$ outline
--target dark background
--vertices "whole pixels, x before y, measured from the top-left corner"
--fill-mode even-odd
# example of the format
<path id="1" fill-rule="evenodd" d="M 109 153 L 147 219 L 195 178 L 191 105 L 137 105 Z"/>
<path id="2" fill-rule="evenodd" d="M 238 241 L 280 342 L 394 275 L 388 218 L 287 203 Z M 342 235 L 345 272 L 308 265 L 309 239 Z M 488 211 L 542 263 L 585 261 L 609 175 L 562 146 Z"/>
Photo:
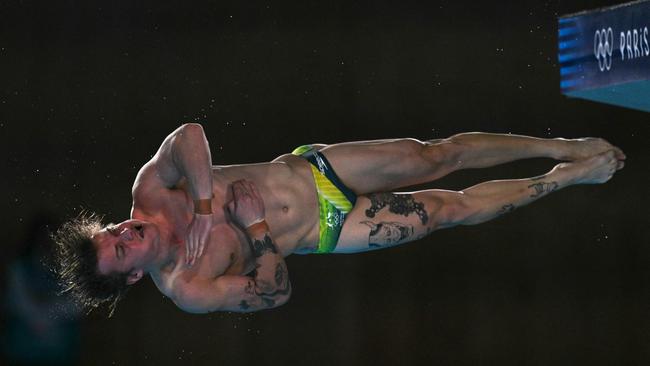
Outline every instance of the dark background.
<path id="1" fill-rule="evenodd" d="M 309 365 L 478 364 L 647 364 L 650 360 L 648 203 L 650 122 L 646 113 L 562 97 L 559 92 L 556 16 L 617 2 L 613 1 L 426 2 L 326 1 L 275 2 L 41 1 L 0 1 L 0 151 L 2 155 L 2 269 L 15 257 L 35 215 L 46 211 L 62 219 L 74 217 L 82 207 L 106 214 L 109 221 L 126 219 L 131 205 L 130 188 L 138 168 L 149 159 L 167 134 L 184 122 L 202 122 L 209 140 L 215 165 L 267 161 L 302 144 L 393 137 L 440 138 L 464 131 L 510 132 L 545 137 L 600 136 L 621 147 L 628 156 L 626 168 L 605 185 L 570 187 L 494 222 L 439 231 L 422 241 L 388 250 L 355 255 L 291 256 L 287 259 L 294 288 L 292 301 L 277 309 L 247 315 L 226 313 L 194 315 L 181 312 L 147 280 L 137 285 L 109 320 L 104 312 L 89 315 L 81 324 L 80 364 L 88 365 L 197 365 L 289 364 Z M 461 189 L 485 180 L 539 175 L 555 165 L 551 160 L 535 159 L 489 169 L 459 172 L 434 183 L 430 187 Z"/>

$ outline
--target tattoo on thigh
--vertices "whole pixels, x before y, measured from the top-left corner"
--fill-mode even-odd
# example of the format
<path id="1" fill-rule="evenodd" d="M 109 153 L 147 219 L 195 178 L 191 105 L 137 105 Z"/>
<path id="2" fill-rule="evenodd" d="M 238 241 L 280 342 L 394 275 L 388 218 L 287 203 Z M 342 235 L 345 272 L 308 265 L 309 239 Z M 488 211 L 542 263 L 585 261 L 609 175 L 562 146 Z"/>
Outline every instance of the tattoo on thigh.
<path id="1" fill-rule="evenodd" d="M 421 234 L 416 237 L 416 241 L 417 240 L 421 239 L 425 237 L 431 233 L 432 229 L 431 227 L 427 227 L 426 230 L 426 232 Z"/>
<path id="2" fill-rule="evenodd" d="M 251 249 L 253 257 L 257 258 L 269 252 L 277 253 L 277 248 L 273 241 L 267 233 L 262 240 L 254 239 L 251 243 Z"/>
<path id="3" fill-rule="evenodd" d="M 386 245 L 395 245 L 411 237 L 414 233 L 414 228 L 412 225 L 408 225 L 397 222 L 384 222 L 376 223 L 369 221 L 359 222 L 372 228 L 369 234 L 369 248 L 377 248 Z"/>
<path id="4" fill-rule="evenodd" d="M 512 204 L 508 204 L 503 206 L 502 207 L 497 213 L 497 215 L 502 215 L 514 211 L 516 207 Z"/>
<path id="5" fill-rule="evenodd" d="M 528 186 L 528 188 L 532 188 L 531 187 L 535 189 L 535 193 L 530 196 L 531 198 L 535 198 L 547 193 L 549 193 L 555 191 L 559 186 L 557 182 L 553 181 L 554 182 L 542 182 L 533 184 Z"/>
<path id="6" fill-rule="evenodd" d="M 420 219 L 421 222 L 424 226 L 428 220 L 428 215 L 424 207 L 424 203 L 415 201 L 411 194 L 376 193 L 368 196 L 371 201 L 371 207 L 365 211 L 367 217 L 371 218 L 375 217 L 376 213 L 388 205 L 389 212 L 407 217 L 412 213 L 416 213 Z"/>

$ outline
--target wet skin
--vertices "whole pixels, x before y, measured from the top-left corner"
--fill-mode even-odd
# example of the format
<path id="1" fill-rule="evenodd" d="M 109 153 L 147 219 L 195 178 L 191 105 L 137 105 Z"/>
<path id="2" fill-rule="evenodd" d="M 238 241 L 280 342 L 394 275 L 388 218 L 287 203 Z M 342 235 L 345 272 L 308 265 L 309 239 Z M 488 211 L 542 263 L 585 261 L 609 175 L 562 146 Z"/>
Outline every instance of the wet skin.
<path id="1" fill-rule="evenodd" d="M 211 166 L 205 158 L 196 159 L 197 147 L 203 145 L 203 152 L 209 151 L 205 137 L 195 124 L 179 128 L 167 138 L 154 158 L 140 170 L 133 187 L 132 219 L 96 233 L 93 240 L 98 250 L 99 272 L 104 273 L 120 272 L 129 274 L 128 284 L 136 283 L 146 273 L 150 274 L 158 288 L 184 310 L 192 312 L 229 311 L 254 311 L 277 306 L 287 301 L 290 289 L 284 257 L 292 253 L 311 253 L 319 243 L 318 203 L 310 165 L 305 159 L 288 154 L 268 163 L 222 166 Z M 522 191 L 521 182 L 487 182 L 462 192 L 431 190 L 403 194 L 384 193 L 400 187 L 429 182 L 459 169 L 486 167 L 524 158 L 541 157 L 560 159 L 581 159 L 602 149 L 611 149 L 612 171 L 623 168 L 624 153 L 601 140 L 555 140 L 490 134 L 471 133 L 457 135 L 445 140 L 419 141 L 411 138 L 317 146 L 337 170 L 341 180 L 360 197 L 344 225 L 336 252 L 357 252 L 404 243 L 425 236 L 435 229 L 482 222 L 499 215 L 498 210 L 511 195 L 518 207 L 532 200 L 512 193 Z M 203 253 L 191 267 L 186 260 L 186 239 L 195 218 L 193 199 L 208 197 L 205 181 L 212 184 L 212 208 L 210 234 Z M 235 200 L 230 188 L 243 181 L 260 192 L 253 201 L 261 201 L 262 211 L 252 216 L 265 219 L 263 231 L 248 232 L 243 211 L 234 216 L 228 208 Z M 488 213 L 471 221 L 462 216 L 479 208 Z M 546 175 L 549 179 L 566 175 L 551 172 Z M 252 196 L 245 192 L 239 199 L 244 203 Z M 532 179 L 528 188 L 541 184 Z M 497 201 L 494 192 L 499 192 L 503 199 Z M 257 254 L 255 248 L 265 249 Z M 440 221 L 454 217 L 450 222 Z"/>

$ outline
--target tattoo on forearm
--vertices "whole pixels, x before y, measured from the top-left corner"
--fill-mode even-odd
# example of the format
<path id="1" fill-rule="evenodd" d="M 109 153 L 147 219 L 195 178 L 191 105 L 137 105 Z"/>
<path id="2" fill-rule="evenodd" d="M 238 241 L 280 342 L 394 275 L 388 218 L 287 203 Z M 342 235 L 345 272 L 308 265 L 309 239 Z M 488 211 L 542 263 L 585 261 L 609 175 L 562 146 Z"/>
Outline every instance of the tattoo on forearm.
<path id="1" fill-rule="evenodd" d="M 414 228 L 412 225 L 408 225 L 397 222 L 384 222 L 376 223 L 369 221 L 363 221 L 359 222 L 372 228 L 369 234 L 369 248 L 379 248 L 385 245 L 395 245 L 411 237 L 414 233 Z"/>
<path id="2" fill-rule="evenodd" d="M 242 300 L 239 304 L 240 310 L 247 311 L 256 308 L 265 307 L 269 308 L 275 306 L 279 297 L 289 294 L 291 290 L 291 285 L 289 281 L 287 268 L 285 263 L 277 263 L 275 268 L 274 279 L 275 285 L 268 281 L 256 278 L 249 280 L 244 288 L 244 293 L 250 295 L 247 300 Z"/>
<path id="3" fill-rule="evenodd" d="M 424 207 L 424 203 L 415 201 L 411 194 L 376 193 L 368 196 L 371 201 L 371 207 L 364 212 L 369 219 L 375 217 L 376 213 L 388 205 L 390 212 L 396 214 L 408 217 L 412 213 L 416 213 L 424 226 L 428 220 L 428 215 Z"/>
<path id="4" fill-rule="evenodd" d="M 248 277 L 255 278 L 257 277 L 257 266 L 256 268 L 252 270 L 252 271 L 247 274 Z"/>
<path id="5" fill-rule="evenodd" d="M 251 294 L 251 295 L 255 293 L 254 290 L 254 282 L 251 280 L 249 280 L 244 290 L 246 294 Z"/>
<path id="6" fill-rule="evenodd" d="M 275 281 L 277 286 L 280 286 L 284 284 L 287 273 L 286 267 L 287 266 L 282 263 L 278 263 L 276 266 L 275 277 Z"/>
<path id="7" fill-rule="evenodd" d="M 275 300 L 270 298 L 264 297 L 262 297 L 262 301 L 264 302 L 265 306 L 270 308 L 274 306 L 275 304 Z"/>
<path id="8" fill-rule="evenodd" d="M 271 269 L 268 264 L 262 264 L 256 261 L 256 268 L 248 275 L 252 277 L 244 287 L 244 293 L 247 295 L 246 300 L 242 300 L 239 304 L 240 309 L 244 311 L 251 309 L 258 309 L 262 307 L 274 307 L 281 296 L 288 295 L 291 290 L 286 264 L 282 261 L 275 264 L 274 272 L 270 273 Z M 252 256 L 257 259 L 268 253 L 278 254 L 278 248 L 268 233 L 265 233 L 263 239 L 252 238 L 250 245 Z M 273 279 L 269 278 L 272 273 Z M 262 278 L 258 278 L 261 274 Z"/>
<path id="9" fill-rule="evenodd" d="M 258 286 L 255 290 L 255 295 L 259 296 L 259 297 L 263 304 L 267 307 L 272 307 L 275 305 L 277 297 L 289 294 L 291 290 L 291 286 L 288 280 L 283 279 L 282 286 L 278 285 L 280 287 L 276 290 L 272 291 L 271 285 L 262 281 L 258 281 Z"/>
<path id="10" fill-rule="evenodd" d="M 547 193 L 549 193 L 555 191 L 559 186 L 557 182 L 553 181 L 554 182 L 542 182 L 533 184 L 528 186 L 528 188 L 532 188 L 531 187 L 535 189 L 535 193 L 530 196 L 531 198 L 535 198 Z"/>
<path id="11" fill-rule="evenodd" d="M 512 204 L 508 204 L 503 206 L 502 207 L 497 213 L 497 215 L 502 215 L 514 211 L 516 207 Z"/>
<path id="12" fill-rule="evenodd" d="M 277 248 L 270 236 L 266 233 L 263 240 L 253 239 L 251 242 L 251 249 L 253 257 L 257 258 L 269 252 L 278 254 Z"/>

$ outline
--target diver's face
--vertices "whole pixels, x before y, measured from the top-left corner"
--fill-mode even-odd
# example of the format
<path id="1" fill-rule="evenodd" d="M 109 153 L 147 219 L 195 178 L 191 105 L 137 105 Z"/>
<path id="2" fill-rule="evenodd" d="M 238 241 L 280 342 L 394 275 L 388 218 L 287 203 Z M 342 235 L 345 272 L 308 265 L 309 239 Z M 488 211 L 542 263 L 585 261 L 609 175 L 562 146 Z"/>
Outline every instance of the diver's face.
<path id="1" fill-rule="evenodd" d="M 91 236 L 97 250 L 98 260 L 98 267 L 99 273 L 107 275 L 113 273 L 128 273 L 139 274 L 129 281 L 134 283 L 141 278 L 143 270 L 155 260 L 158 251 L 159 235 L 159 231 L 155 224 L 138 220 L 128 220 L 118 224 L 110 225 Z"/>

